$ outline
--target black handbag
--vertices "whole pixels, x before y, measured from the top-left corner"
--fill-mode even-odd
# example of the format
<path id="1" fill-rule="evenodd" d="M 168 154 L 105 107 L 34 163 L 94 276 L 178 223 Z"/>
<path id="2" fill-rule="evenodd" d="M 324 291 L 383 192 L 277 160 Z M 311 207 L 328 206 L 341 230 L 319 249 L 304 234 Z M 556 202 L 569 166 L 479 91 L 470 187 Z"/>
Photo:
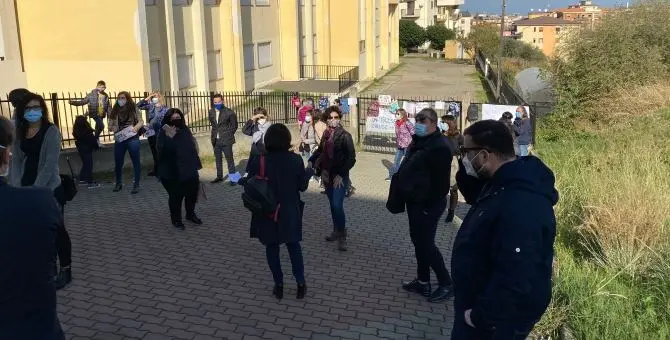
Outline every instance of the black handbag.
<path id="1" fill-rule="evenodd" d="M 265 175 L 265 157 L 261 153 L 260 158 L 260 169 L 259 174 L 246 180 L 243 185 L 244 192 L 242 194 L 243 206 L 254 214 L 264 216 L 268 216 L 276 222 L 278 218 L 279 203 L 270 185 L 270 181 Z"/>
<path id="2" fill-rule="evenodd" d="M 70 171 L 70 175 L 64 174 L 60 174 L 61 184 L 63 189 L 64 197 L 66 201 L 72 201 L 78 192 L 77 185 L 74 179 L 74 175 L 69 157 L 67 159 L 68 166 Z"/>
<path id="3" fill-rule="evenodd" d="M 400 174 L 396 173 L 392 176 L 387 200 L 386 205 L 387 210 L 393 214 L 397 214 L 405 212 L 405 207 L 406 203 L 400 191 L 400 182 L 399 175 Z"/>

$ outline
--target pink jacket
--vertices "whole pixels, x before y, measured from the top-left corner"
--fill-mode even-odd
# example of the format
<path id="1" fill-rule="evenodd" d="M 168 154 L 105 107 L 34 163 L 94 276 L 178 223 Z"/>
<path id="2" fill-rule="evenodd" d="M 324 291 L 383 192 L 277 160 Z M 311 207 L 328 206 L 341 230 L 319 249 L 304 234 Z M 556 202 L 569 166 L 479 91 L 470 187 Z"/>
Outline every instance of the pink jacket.
<path id="1" fill-rule="evenodd" d="M 409 120 L 405 120 L 403 124 L 399 125 L 396 124 L 395 128 L 396 136 L 396 141 L 397 147 L 403 149 L 407 148 L 410 144 L 412 140 L 412 136 L 415 133 L 414 126 Z"/>

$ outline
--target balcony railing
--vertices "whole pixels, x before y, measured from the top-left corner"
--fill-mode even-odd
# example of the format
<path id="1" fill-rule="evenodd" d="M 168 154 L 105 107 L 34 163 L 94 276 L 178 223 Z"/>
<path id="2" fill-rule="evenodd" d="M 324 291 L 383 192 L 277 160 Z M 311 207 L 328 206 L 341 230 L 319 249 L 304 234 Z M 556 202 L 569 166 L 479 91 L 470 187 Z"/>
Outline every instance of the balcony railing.
<path id="1" fill-rule="evenodd" d="M 359 66 L 345 66 L 323 65 L 300 65 L 300 79 L 327 80 L 338 80 L 338 87 L 340 92 L 357 83 L 359 79 Z"/>
<path id="2" fill-rule="evenodd" d="M 415 9 L 410 11 L 406 9 L 402 9 L 401 12 L 401 17 L 404 18 L 418 18 L 420 15 L 420 11 L 419 11 Z"/>

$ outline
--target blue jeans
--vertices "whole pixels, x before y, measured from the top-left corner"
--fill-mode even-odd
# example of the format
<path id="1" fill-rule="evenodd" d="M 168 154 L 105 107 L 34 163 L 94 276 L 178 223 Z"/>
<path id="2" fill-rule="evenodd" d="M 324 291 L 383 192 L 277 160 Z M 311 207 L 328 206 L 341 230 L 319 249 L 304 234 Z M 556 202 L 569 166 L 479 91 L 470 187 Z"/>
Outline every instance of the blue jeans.
<path id="1" fill-rule="evenodd" d="M 91 116 L 91 118 L 95 121 L 96 125 L 95 128 L 95 136 L 98 140 L 100 135 L 104 129 L 104 124 L 103 117 L 102 119 L 99 115 Z"/>
<path id="2" fill-rule="evenodd" d="M 298 284 L 305 284 L 304 271 L 304 265 L 302 252 L 300 243 L 298 242 L 285 243 L 291 260 L 293 274 Z M 279 256 L 280 245 L 276 243 L 266 245 L 266 253 L 267 261 L 273 276 L 276 285 L 283 285 L 283 273 L 281 267 L 280 254 Z"/>
<path id="3" fill-rule="evenodd" d="M 122 171 L 124 163 L 126 150 L 129 154 L 133 165 L 134 175 L 134 185 L 139 185 L 141 172 L 140 155 L 140 148 L 141 144 L 138 135 L 122 142 L 116 142 L 114 148 L 115 170 L 116 184 L 122 184 Z"/>
<path id="4" fill-rule="evenodd" d="M 326 187 L 326 193 L 329 200 L 331 212 L 334 228 L 338 231 L 344 231 L 346 226 L 345 212 L 344 211 L 343 204 L 345 196 L 349 182 L 349 177 L 344 177 L 342 182 L 342 186 L 338 188 L 334 188 L 330 182 Z"/>
<path id="5" fill-rule="evenodd" d="M 393 176 L 398 170 L 403 159 L 406 153 L 406 148 L 402 148 L 404 149 L 398 148 L 395 155 L 394 163 L 393 167 L 389 170 L 389 177 Z"/>
<path id="6" fill-rule="evenodd" d="M 529 145 L 519 145 L 519 156 L 524 157 L 529 155 Z"/>

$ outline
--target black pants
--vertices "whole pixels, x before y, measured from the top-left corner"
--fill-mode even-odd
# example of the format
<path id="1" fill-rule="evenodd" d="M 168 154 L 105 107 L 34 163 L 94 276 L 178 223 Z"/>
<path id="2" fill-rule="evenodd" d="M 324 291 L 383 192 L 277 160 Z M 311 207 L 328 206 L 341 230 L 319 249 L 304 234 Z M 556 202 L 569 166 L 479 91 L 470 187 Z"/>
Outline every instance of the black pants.
<path id="1" fill-rule="evenodd" d="M 78 148 L 78 153 L 80 157 L 82 164 L 79 176 L 79 181 L 85 181 L 89 183 L 93 182 L 93 155 L 92 151 L 88 150 L 83 150 Z"/>
<path id="2" fill-rule="evenodd" d="M 153 172 L 156 173 L 157 171 L 157 166 L 158 162 L 157 157 L 156 140 L 156 136 L 152 136 L 147 138 L 150 148 L 152 154 L 153 162 Z"/>
<path id="3" fill-rule="evenodd" d="M 71 265 L 72 247 L 71 240 L 65 226 L 64 216 L 65 196 L 62 185 L 54 190 L 54 196 L 59 204 L 61 209 L 61 222 L 58 227 L 56 235 L 56 246 L 57 254 L 59 261 L 60 267 L 67 267 Z"/>
<path id="4" fill-rule="evenodd" d="M 235 163 L 234 161 L 232 145 L 221 145 L 218 141 L 214 143 L 214 153 L 216 162 L 217 178 L 223 178 L 223 157 L 225 157 L 227 164 L 228 173 L 229 175 L 236 172 Z"/>
<path id="5" fill-rule="evenodd" d="M 182 220 L 182 202 L 185 201 L 186 217 L 195 215 L 195 210 L 200 182 L 198 177 L 193 178 L 182 182 L 177 180 L 160 179 L 162 184 L 166 190 L 169 196 L 168 202 L 172 223 L 181 222 Z"/>
<path id="6" fill-rule="evenodd" d="M 432 268 L 440 285 L 451 285 L 451 279 L 442 255 L 435 243 L 437 224 L 447 205 L 446 199 L 443 198 L 429 205 L 407 204 L 407 211 L 409 220 L 410 232 L 410 236 L 415 248 L 415 254 L 417 262 L 417 278 L 423 282 L 430 282 L 430 269 Z"/>

